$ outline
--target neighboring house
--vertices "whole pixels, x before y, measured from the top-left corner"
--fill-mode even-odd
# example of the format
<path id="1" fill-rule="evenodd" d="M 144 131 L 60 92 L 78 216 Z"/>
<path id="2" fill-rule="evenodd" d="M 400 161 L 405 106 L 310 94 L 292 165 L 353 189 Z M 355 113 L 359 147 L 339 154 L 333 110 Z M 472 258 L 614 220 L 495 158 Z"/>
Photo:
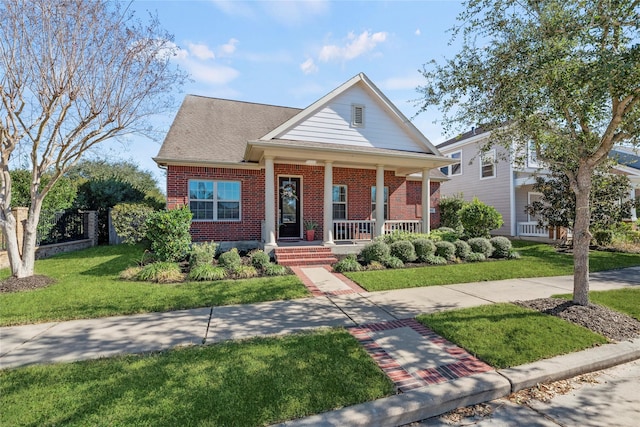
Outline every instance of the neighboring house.
<path id="1" fill-rule="evenodd" d="M 491 138 L 491 133 L 475 127 L 470 131 L 441 143 L 437 147 L 443 155 L 449 157 L 457 163 L 442 168 L 442 172 L 451 179 L 442 184 L 441 191 L 442 196 L 452 196 L 461 193 L 466 201 L 476 197 L 483 202 L 494 207 L 502 214 L 504 222 L 502 227 L 491 232 L 498 235 L 548 237 L 548 230 L 538 226 L 537 218 L 532 217 L 525 212 L 525 206 L 540 198 L 541 194 L 534 191 L 535 175 L 545 174 L 545 171 L 537 160 L 535 150 L 529 149 L 521 165 L 516 165 L 507 149 L 497 144 L 487 152 L 481 154 L 480 147 L 485 145 Z M 621 164 L 615 167 L 614 173 L 623 173 L 630 178 L 632 186 L 632 196 L 637 197 L 640 193 L 640 158 L 635 154 L 625 151 L 627 165 Z M 632 219 L 636 220 L 635 209 L 632 213 Z"/>
<path id="2" fill-rule="evenodd" d="M 194 215 L 191 230 L 194 241 L 245 242 L 271 250 L 282 242 L 297 241 L 303 238 L 304 222 L 315 222 L 316 243 L 328 246 L 341 242 L 368 240 L 382 233 L 396 229 L 427 232 L 431 225 L 439 222 L 438 205 L 440 183 L 446 179 L 438 169 L 452 162 L 434 147 L 364 74 L 359 74 L 305 109 L 300 109 L 188 95 L 184 100 L 157 156 L 154 160 L 167 171 L 167 208 L 188 205 Z"/>

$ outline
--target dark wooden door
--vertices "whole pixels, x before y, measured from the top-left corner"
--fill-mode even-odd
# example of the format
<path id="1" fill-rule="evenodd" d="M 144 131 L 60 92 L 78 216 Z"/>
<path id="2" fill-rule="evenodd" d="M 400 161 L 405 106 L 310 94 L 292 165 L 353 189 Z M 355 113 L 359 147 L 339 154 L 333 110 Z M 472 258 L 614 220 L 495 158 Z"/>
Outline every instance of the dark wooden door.
<path id="1" fill-rule="evenodd" d="M 300 178 L 284 177 L 279 177 L 279 238 L 301 238 L 300 206 L 300 197 L 301 195 Z"/>

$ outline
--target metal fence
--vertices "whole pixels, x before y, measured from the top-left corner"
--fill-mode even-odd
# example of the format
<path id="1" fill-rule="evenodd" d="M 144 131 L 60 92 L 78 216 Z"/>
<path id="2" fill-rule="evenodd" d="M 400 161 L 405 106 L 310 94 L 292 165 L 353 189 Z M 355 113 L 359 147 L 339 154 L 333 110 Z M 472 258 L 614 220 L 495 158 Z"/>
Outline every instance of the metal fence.
<path id="1" fill-rule="evenodd" d="M 88 212 L 83 212 L 74 210 L 69 211 L 55 212 L 42 212 L 37 230 L 36 242 L 37 246 L 80 240 L 88 238 Z"/>

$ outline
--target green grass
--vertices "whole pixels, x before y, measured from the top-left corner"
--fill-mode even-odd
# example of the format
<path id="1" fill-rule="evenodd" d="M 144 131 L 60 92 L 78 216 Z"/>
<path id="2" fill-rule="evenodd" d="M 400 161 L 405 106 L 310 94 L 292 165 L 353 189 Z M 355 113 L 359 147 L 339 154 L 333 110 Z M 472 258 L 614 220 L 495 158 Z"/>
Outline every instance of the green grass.
<path id="1" fill-rule="evenodd" d="M 144 356 L 129 356 L 91 361 L 21 368 L 0 371 L 0 401 L 2 424 L 14 426 L 58 425 L 79 426 L 111 426 L 115 425 L 160 426 L 192 425 L 209 426 L 249 426 L 266 425 L 375 399 L 394 394 L 393 385 L 352 336 L 342 329 L 313 333 L 187 348 Z"/>
<path id="2" fill-rule="evenodd" d="M 626 314 L 640 321 L 640 288 L 624 288 L 622 289 L 604 291 L 593 291 L 589 293 L 590 301 L 597 304 L 608 307 L 612 309 Z M 572 295 L 567 294 L 566 294 L 552 296 L 568 299 L 572 299 Z"/>
<path id="3" fill-rule="evenodd" d="M 522 256 L 520 260 L 506 260 L 452 265 L 345 273 L 345 275 L 369 291 L 376 291 L 427 286 L 520 278 L 555 276 L 573 274 L 573 259 L 571 255 L 557 253 L 551 245 L 517 240 L 512 244 Z M 640 265 L 640 254 L 635 254 L 592 251 L 590 255 L 590 272 L 599 271 Z"/>
<path id="4" fill-rule="evenodd" d="M 124 281 L 118 278 L 119 273 L 126 268 L 135 264 L 141 257 L 142 249 L 135 246 L 120 245 L 116 246 L 102 246 L 36 261 L 36 273 L 54 277 L 58 282 L 48 287 L 32 291 L 0 294 L 0 326 L 129 314 L 166 311 L 198 307 L 253 303 L 262 301 L 292 299 L 310 295 L 296 276 L 271 277 L 232 281 L 200 282 L 189 282 L 178 284 L 164 284 Z M 9 277 L 8 268 L 0 271 L 0 279 Z"/>
<path id="5" fill-rule="evenodd" d="M 495 368 L 503 368 L 515 366 L 559 355 L 577 351 L 608 342 L 605 338 L 585 328 L 552 316 L 511 304 L 495 304 L 418 316 L 416 319 L 442 336 L 462 347 Z"/>

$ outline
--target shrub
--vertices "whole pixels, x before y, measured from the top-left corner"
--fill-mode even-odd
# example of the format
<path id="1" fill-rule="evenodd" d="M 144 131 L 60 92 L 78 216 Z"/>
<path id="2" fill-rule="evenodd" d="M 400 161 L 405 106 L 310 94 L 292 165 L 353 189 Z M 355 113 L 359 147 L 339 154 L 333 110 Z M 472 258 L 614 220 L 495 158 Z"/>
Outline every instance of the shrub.
<path id="1" fill-rule="evenodd" d="M 486 258 L 490 257 L 493 252 L 493 247 L 488 239 L 480 237 L 469 239 L 468 243 L 473 253 L 479 253 L 483 254 Z"/>
<path id="2" fill-rule="evenodd" d="M 426 257 L 435 253 L 436 248 L 433 241 L 427 239 L 421 238 L 413 242 L 413 243 L 417 258 L 421 262 L 425 262 Z"/>
<path id="3" fill-rule="evenodd" d="M 381 262 L 385 267 L 393 269 L 402 268 L 404 267 L 404 264 L 402 260 L 394 256 L 390 255 L 382 260 Z"/>
<path id="4" fill-rule="evenodd" d="M 366 264 L 376 261 L 381 262 L 382 260 L 390 255 L 390 249 L 388 245 L 384 242 L 380 240 L 377 240 L 367 244 L 363 249 L 360 255 Z"/>
<path id="5" fill-rule="evenodd" d="M 471 248 L 468 243 L 462 240 L 458 240 L 454 242 L 454 245 L 456 249 L 456 256 L 464 261 L 472 251 Z"/>
<path id="6" fill-rule="evenodd" d="M 151 245 L 151 249 L 159 260 L 173 262 L 183 260 L 186 256 L 190 248 L 191 242 L 191 236 L 189 232 L 192 216 L 187 206 L 178 209 L 158 211 L 151 214 L 147 220 L 146 225 L 147 229 L 146 236 Z"/>
<path id="7" fill-rule="evenodd" d="M 475 198 L 472 202 L 466 204 L 460 211 L 461 222 L 465 233 L 469 238 L 480 237 L 489 237 L 490 230 L 496 229 L 502 226 L 503 222 L 502 216 L 494 207 L 489 206 Z"/>
<path id="8" fill-rule="evenodd" d="M 233 271 L 242 265 L 242 260 L 238 252 L 237 248 L 233 248 L 228 251 L 221 254 L 218 259 L 218 262 L 220 266 L 230 271 Z"/>
<path id="9" fill-rule="evenodd" d="M 126 269 L 119 274 L 120 279 L 125 280 L 136 280 L 138 276 L 138 275 L 142 269 L 142 267 L 137 266 L 135 267 L 130 267 Z"/>
<path id="10" fill-rule="evenodd" d="M 416 260 L 417 256 L 413 245 L 409 240 L 405 240 L 395 242 L 390 245 L 390 255 L 398 258 L 404 262 L 412 262 Z"/>
<path id="11" fill-rule="evenodd" d="M 182 281 L 184 278 L 178 263 L 163 261 L 165 262 L 157 262 L 144 266 L 139 272 L 137 276 L 137 280 L 150 281 L 161 283 L 170 283 Z"/>
<path id="12" fill-rule="evenodd" d="M 594 232 L 593 236 L 595 240 L 597 245 L 603 246 L 610 245 L 613 241 L 614 234 L 612 230 L 598 230 Z"/>
<path id="13" fill-rule="evenodd" d="M 146 222 L 149 217 L 154 211 L 151 207 L 145 204 L 137 203 L 124 203 L 115 205 L 110 211 L 112 222 L 116 232 L 125 244 L 135 244 L 143 241 L 146 235 L 147 226 Z"/>
<path id="14" fill-rule="evenodd" d="M 436 241 L 441 240 L 451 242 L 453 243 L 461 237 L 461 233 L 460 233 L 453 229 L 445 227 L 440 228 L 432 231 L 429 237 Z"/>
<path id="15" fill-rule="evenodd" d="M 481 262 L 486 260 L 486 258 L 484 254 L 475 252 L 471 252 L 464 261 L 471 262 Z"/>
<path id="16" fill-rule="evenodd" d="M 512 243 L 508 238 L 501 236 L 497 236 L 490 239 L 490 242 L 494 249 L 491 256 L 495 258 L 508 258 L 512 247 Z"/>
<path id="17" fill-rule="evenodd" d="M 462 228 L 462 224 L 460 218 L 460 211 L 466 203 L 460 193 L 456 195 L 447 197 L 442 197 L 439 202 L 440 216 L 440 222 L 441 226 L 456 229 Z"/>
<path id="18" fill-rule="evenodd" d="M 354 254 L 349 254 L 348 256 L 339 261 L 335 264 L 333 266 L 334 271 L 341 273 L 346 272 L 356 271 L 360 271 L 362 268 Z"/>
<path id="19" fill-rule="evenodd" d="M 250 258 L 251 264 L 257 269 L 265 269 L 267 265 L 269 265 L 271 260 L 269 255 L 262 250 L 256 250 L 250 254 Z"/>
<path id="20" fill-rule="evenodd" d="M 426 258 L 425 262 L 431 265 L 445 265 L 449 262 L 443 257 L 436 255 L 431 255 Z"/>
<path id="21" fill-rule="evenodd" d="M 247 265 L 240 265 L 233 268 L 233 275 L 238 279 L 244 279 L 256 277 L 259 275 L 255 267 Z"/>
<path id="22" fill-rule="evenodd" d="M 263 267 L 264 274 L 268 276 L 282 276 L 287 275 L 291 272 L 290 271 L 286 266 L 273 263 L 269 263 Z"/>
<path id="23" fill-rule="evenodd" d="M 509 251 L 508 259 L 516 259 L 516 260 L 521 258 L 521 256 L 519 252 L 515 251 L 513 249 Z"/>
<path id="24" fill-rule="evenodd" d="M 367 270 L 373 271 L 386 269 L 385 268 L 385 266 L 380 262 L 376 261 L 372 261 L 367 267 Z"/>
<path id="25" fill-rule="evenodd" d="M 212 264 L 216 253 L 217 248 L 217 244 L 213 242 L 204 242 L 202 243 L 193 244 L 190 250 L 188 256 L 189 260 L 189 264 L 190 270 L 197 266 L 208 264 Z"/>
<path id="26" fill-rule="evenodd" d="M 436 249 L 435 255 L 443 258 L 448 261 L 455 261 L 456 257 L 456 248 L 454 244 L 450 242 L 446 241 L 440 241 L 435 243 Z"/>
<path id="27" fill-rule="evenodd" d="M 227 276 L 227 270 L 219 266 L 215 266 L 211 264 L 199 264 L 190 270 L 188 277 L 189 280 L 200 281 L 212 281 L 225 279 Z"/>

